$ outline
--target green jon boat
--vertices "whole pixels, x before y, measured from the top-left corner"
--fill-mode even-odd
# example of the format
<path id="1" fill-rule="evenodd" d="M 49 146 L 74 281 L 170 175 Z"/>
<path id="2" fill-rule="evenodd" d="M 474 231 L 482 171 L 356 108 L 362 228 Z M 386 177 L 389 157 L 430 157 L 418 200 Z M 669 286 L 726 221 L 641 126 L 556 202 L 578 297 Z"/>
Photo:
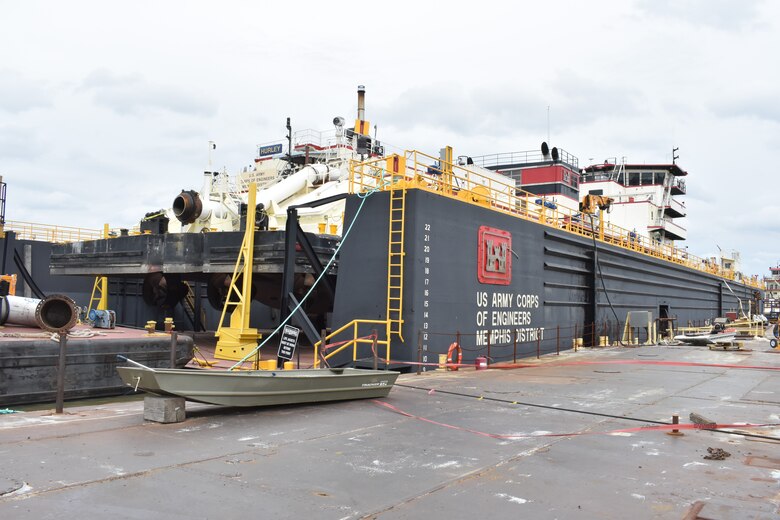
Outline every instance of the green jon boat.
<path id="1" fill-rule="evenodd" d="M 329 368 L 321 369 L 232 371 L 192 369 L 154 369 L 129 361 L 137 366 L 117 367 L 117 371 L 124 382 L 135 389 L 157 394 L 181 397 L 191 401 L 226 406 L 248 407 L 386 397 L 400 373 L 392 371 L 349 368 Z"/>

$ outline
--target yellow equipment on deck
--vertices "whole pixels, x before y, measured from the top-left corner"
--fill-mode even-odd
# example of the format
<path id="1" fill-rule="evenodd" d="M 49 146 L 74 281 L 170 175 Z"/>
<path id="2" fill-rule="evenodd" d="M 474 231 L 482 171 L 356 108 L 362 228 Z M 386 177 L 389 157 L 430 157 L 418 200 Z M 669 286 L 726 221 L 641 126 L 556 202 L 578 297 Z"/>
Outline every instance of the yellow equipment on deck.
<path id="1" fill-rule="evenodd" d="M 257 190 L 256 183 L 250 183 L 248 190 L 246 228 L 242 244 L 234 271 L 230 282 L 230 286 L 219 322 L 219 327 L 215 334 L 218 340 L 215 350 L 215 357 L 219 359 L 236 360 L 241 360 L 257 346 L 257 341 L 261 336 L 256 328 L 250 327 L 250 311 L 252 298 L 251 294 L 256 213 L 256 196 Z M 230 312 L 230 326 L 223 326 L 225 315 Z M 241 280 L 240 289 L 235 282 Z"/>
<path id="2" fill-rule="evenodd" d="M 582 199 L 579 205 L 579 211 L 588 214 L 595 214 L 597 209 L 603 211 L 608 211 L 615 199 L 606 196 L 589 194 Z"/>

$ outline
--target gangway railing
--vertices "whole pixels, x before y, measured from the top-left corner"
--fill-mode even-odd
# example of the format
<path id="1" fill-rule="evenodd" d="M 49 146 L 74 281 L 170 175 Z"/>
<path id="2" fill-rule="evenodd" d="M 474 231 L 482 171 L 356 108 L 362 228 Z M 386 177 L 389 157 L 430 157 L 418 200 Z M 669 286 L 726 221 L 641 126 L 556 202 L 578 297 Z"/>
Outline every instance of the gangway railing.
<path id="1" fill-rule="evenodd" d="M 487 168 L 498 166 L 511 166 L 548 163 L 564 163 L 576 169 L 578 168 L 578 158 L 562 149 L 558 149 L 558 158 L 553 160 L 551 155 L 545 156 L 538 148 L 537 150 L 521 151 L 500 153 L 471 157 L 473 163 L 479 166 Z"/>
<path id="2" fill-rule="evenodd" d="M 352 361 L 355 362 L 358 358 L 358 344 L 369 344 L 373 345 L 375 341 L 377 346 L 381 345 L 385 347 L 385 364 L 389 364 L 391 357 L 391 351 L 389 339 L 384 339 L 374 338 L 373 335 L 365 336 L 360 336 L 359 331 L 360 325 L 375 325 L 387 328 L 387 320 L 362 320 L 358 319 L 350 322 L 338 329 L 325 336 L 323 346 L 323 339 L 314 344 L 314 367 L 319 368 L 321 360 L 327 362 L 330 358 L 352 347 Z M 351 338 L 334 344 L 335 348 L 328 348 L 328 341 L 351 329 Z M 379 358 L 379 352 L 374 352 L 375 357 Z"/>
<path id="3" fill-rule="evenodd" d="M 28 240 L 33 240 L 56 243 L 92 240 L 103 238 L 103 231 L 98 229 L 91 229 L 76 227 L 44 224 L 21 221 L 6 221 L 5 226 L 6 231 L 14 231 L 19 239 Z"/>
<path id="4" fill-rule="evenodd" d="M 404 156 L 405 167 L 402 175 L 392 171 L 391 163 L 397 155 L 360 162 L 354 160 L 350 164 L 349 187 L 350 193 L 363 193 L 376 190 L 389 191 L 397 188 L 394 184 L 401 183 L 407 188 L 414 188 L 461 200 L 466 203 L 480 205 L 518 218 L 534 221 L 546 226 L 589 238 L 595 234 L 597 241 L 710 274 L 729 280 L 734 280 L 757 289 L 764 289 L 764 285 L 758 276 L 747 276 L 733 270 L 724 269 L 715 261 L 698 257 L 669 243 L 662 243 L 628 229 L 605 222 L 603 236 L 599 231 L 601 227 L 595 217 L 593 225 L 589 216 L 552 203 L 543 196 L 533 194 L 515 187 L 509 178 L 503 183 L 457 164 L 442 164 L 441 158 L 430 156 L 418 151 L 405 151 Z M 450 175 L 439 174 L 444 170 L 451 171 Z"/>

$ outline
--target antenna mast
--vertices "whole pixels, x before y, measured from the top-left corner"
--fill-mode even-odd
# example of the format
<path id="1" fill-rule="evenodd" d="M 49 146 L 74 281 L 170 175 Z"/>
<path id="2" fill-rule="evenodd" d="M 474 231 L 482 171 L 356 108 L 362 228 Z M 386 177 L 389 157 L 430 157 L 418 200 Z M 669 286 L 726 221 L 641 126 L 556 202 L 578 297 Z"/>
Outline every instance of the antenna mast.
<path id="1" fill-rule="evenodd" d="M 550 105 L 548 105 L 547 108 L 547 134 L 548 134 L 547 138 L 547 142 L 550 143 Z"/>
<path id="2" fill-rule="evenodd" d="M 212 173 L 212 152 L 215 148 L 216 150 L 216 145 L 214 141 L 208 141 L 208 171 Z"/>
<path id="3" fill-rule="evenodd" d="M 287 117 L 286 122 L 286 128 L 288 132 L 287 136 L 288 144 L 287 163 L 288 161 L 288 174 L 292 172 L 294 168 L 292 156 L 292 136 L 291 121 L 290 117 Z"/>

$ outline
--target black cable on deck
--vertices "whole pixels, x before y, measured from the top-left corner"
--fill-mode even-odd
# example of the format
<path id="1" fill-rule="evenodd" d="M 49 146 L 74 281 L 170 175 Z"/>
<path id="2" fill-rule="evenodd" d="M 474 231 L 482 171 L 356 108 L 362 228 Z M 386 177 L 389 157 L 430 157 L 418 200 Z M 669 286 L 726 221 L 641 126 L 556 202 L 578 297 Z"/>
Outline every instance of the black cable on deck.
<path id="1" fill-rule="evenodd" d="M 396 382 L 394 386 L 399 386 L 411 389 L 429 391 L 433 390 L 437 393 L 447 394 L 456 396 L 503 403 L 559 411 L 589 415 L 614 419 L 662 425 L 674 425 L 668 422 L 602 413 L 570 408 L 558 407 L 514 400 L 509 400 L 483 396 L 477 396 L 470 394 L 431 388 L 420 387 Z M 764 435 L 738 432 L 718 429 L 702 428 L 704 430 L 767 440 L 780 441 L 780 437 L 775 437 Z"/>

